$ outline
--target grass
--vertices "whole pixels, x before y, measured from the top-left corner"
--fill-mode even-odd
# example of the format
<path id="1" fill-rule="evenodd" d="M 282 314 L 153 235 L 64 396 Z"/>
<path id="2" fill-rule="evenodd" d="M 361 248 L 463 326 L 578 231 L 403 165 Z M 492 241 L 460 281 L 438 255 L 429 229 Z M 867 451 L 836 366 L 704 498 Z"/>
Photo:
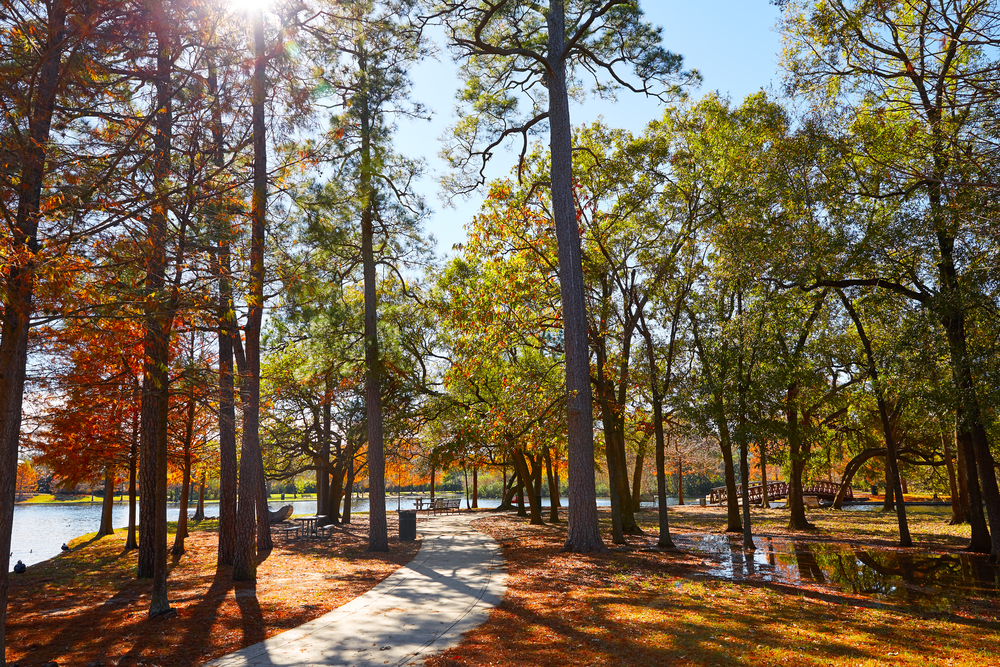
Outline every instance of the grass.
<path id="1" fill-rule="evenodd" d="M 352 523 L 323 541 L 300 540 L 288 543 L 276 537 L 275 549 L 258 565 L 257 582 L 232 582 L 231 567 L 216 568 L 217 522 L 206 521 L 193 528 L 186 542 L 186 554 L 171 561 L 168 580 L 170 600 L 176 614 L 148 619 L 150 580 L 135 580 L 137 551 L 123 553 L 125 530 L 97 541 L 92 534 L 71 541 L 72 551 L 29 567 L 24 575 L 12 575 L 7 625 L 6 661 L 27 666 L 54 661 L 61 665 L 154 665 L 178 667 L 195 666 L 320 616 L 367 591 L 417 554 L 418 542 L 400 543 L 392 536 L 388 554 L 367 554 L 367 515 L 356 515 Z"/>
<path id="2" fill-rule="evenodd" d="M 703 553 L 656 550 L 656 513 L 652 511 L 639 514 L 648 535 L 629 538 L 628 546 L 615 546 L 605 553 L 584 555 L 559 552 L 565 540 L 565 525 L 532 526 L 514 515 L 492 515 L 476 522 L 502 544 L 509 575 L 507 596 L 485 624 L 468 634 L 460 645 L 426 662 L 428 667 L 554 665 L 690 666 L 727 665 L 906 666 L 945 665 L 975 667 L 1000 666 L 1000 601 L 987 595 L 945 607 L 853 594 L 810 583 L 794 586 L 760 580 L 733 582 L 714 577 Z M 783 510 L 754 510 L 755 531 L 764 538 L 894 549 L 895 516 L 872 512 L 810 511 L 817 531 L 788 532 Z M 968 527 L 946 526 L 947 508 L 913 508 L 910 528 L 919 547 L 907 553 L 949 553 L 961 548 L 968 537 Z M 720 532 L 726 522 L 722 508 L 671 507 L 672 532 L 680 538 Z M 602 529 L 610 546 L 608 512 L 602 512 Z"/>

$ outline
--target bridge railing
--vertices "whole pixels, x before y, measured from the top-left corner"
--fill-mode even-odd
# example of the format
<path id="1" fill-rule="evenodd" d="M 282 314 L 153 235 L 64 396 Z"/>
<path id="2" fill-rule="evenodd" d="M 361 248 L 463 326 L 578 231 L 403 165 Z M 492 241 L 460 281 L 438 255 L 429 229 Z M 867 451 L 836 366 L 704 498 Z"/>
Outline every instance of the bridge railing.
<path id="1" fill-rule="evenodd" d="M 803 486 L 803 495 L 814 495 L 834 499 L 840 488 L 840 483 L 821 481 Z M 776 481 L 766 484 L 766 492 L 768 500 L 772 500 L 788 496 L 788 483 L 783 481 Z M 709 503 L 716 504 L 727 502 L 728 498 L 728 492 L 726 487 L 711 488 Z M 759 483 L 753 483 L 747 488 L 750 502 L 760 502 L 765 492 L 764 484 Z M 845 499 L 853 499 L 853 489 L 848 487 L 845 495 Z M 742 498 L 742 485 L 738 484 L 736 488 L 737 497 Z"/>

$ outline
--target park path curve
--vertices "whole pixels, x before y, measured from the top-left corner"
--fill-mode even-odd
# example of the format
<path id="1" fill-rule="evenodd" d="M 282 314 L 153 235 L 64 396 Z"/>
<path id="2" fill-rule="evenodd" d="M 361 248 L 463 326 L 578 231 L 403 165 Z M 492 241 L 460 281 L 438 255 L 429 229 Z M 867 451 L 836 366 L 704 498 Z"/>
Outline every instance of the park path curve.
<path id="1" fill-rule="evenodd" d="M 485 621 L 491 608 L 499 604 L 507 587 L 500 546 L 490 537 L 472 528 L 473 514 L 452 514 L 417 523 L 423 544 L 414 559 L 362 596 L 310 622 L 208 663 L 211 667 L 304 667 L 316 665 L 354 667 L 413 665 L 458 643 L 462 634 Z"/>

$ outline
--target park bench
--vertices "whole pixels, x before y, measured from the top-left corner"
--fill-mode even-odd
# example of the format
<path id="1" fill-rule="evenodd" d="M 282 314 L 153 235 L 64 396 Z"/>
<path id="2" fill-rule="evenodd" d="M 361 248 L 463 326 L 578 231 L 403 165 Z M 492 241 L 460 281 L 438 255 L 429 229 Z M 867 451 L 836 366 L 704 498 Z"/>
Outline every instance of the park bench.
<path id="1" fill-rule="evenodd" d="M 461 500 L 457 498 L 451 499 L 441 499 L 436 499 L 431 506 L 433 513 L 444 512 L 448 513 L 453 512 L 459 512 Z"/>

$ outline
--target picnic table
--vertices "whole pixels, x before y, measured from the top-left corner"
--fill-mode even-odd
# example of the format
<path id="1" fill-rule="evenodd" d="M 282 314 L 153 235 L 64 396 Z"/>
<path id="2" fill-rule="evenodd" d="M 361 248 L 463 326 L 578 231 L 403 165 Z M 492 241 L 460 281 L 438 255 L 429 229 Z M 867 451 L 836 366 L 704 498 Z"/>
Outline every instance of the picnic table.
<path id="1" fill-rule="evenodd" d="M 296 517 L 292 520 L 299 523 L 305 538 L 321 537 L 326 527 L 317 527 L 317 522 L 322 519 L 326 519 L 327 515 L 312 515 L 314 516 Z"/>

